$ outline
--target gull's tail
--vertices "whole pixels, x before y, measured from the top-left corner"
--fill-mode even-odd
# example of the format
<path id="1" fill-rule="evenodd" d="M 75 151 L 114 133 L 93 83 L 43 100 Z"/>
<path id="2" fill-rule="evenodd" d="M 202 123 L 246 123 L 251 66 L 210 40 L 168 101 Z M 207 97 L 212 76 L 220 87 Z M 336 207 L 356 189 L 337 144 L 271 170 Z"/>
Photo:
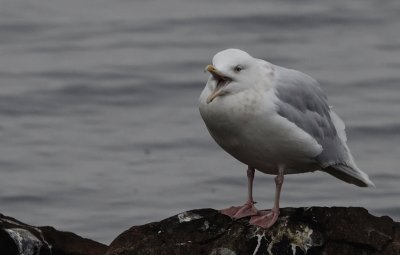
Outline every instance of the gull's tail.
<path id="1" fill-rule="evenodd" d="M 369 179 L 368 175 L 356 167 L 357 166 L 353 167 L 346 165 L 342 164 L 339 164 L 335 165 L 329 166 L 323 169 L 323 171 L 324 171 L 343 181 L 362 187 L 375 187 L 374 183 Z"/>
<path id="2" fill-rule="evenodd" d="M 345 131 L 345 126 L 343 122 L 340 118 L 335 112 L 331 111 L 331 118 L 333 122 L 338 133 L 338 135 L 342 142 L 344 147 L 347 152 L 347 159 L 343 163 L 339 163 L 330 165 L 323 168 L 323 172 L 324 171 L 343 181 L 362 187 L 375 187 L 375 184 L 369 179 L 368 175 L 359 169 L 355 163 L 350 151 L 346 143 L 347 139 Z"/>

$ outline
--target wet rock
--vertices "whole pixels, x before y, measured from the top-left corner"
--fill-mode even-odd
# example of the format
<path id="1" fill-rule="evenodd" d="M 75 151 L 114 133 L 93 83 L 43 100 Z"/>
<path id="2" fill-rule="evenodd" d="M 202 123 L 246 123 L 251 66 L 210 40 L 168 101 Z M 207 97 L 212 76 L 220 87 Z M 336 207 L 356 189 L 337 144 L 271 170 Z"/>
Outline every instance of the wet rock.
<path id="1" fill-rule="evenodd" d="M 249 218 L 233 220 L 213 209 L 201 209 L 184 212 L 161 221 L 140 226 L 135 226 L 124 232 L 112 242 L 106 254 L 110 255 L 153 254 L 193 254 L 228 255 L 251 254 L 293 254 L 298 255 L 305 254 L 314 255 L 319 254 L 376 255 L 380 254 L 391 255 L 400 255 L 400 224 L 395 222 L 387 216 L 381 217 L 372 216 L 368 211 L 362 208 L 324 207 L 311 207 L 309 208 L 283 208 L 277 222 L 272 228 L 265 230 L 248 224 Z"/>
<path id="2" fill-rule="evenodd" d="M 51 227 L 36 227 L 28 225 L 10 217 L 0 214 L 0 254 L 3 255 L 101 255 L 106 253 L 107 246 L 91 240 L 83 238 L 75 234 L 68 232 L 59 231 Z"/>

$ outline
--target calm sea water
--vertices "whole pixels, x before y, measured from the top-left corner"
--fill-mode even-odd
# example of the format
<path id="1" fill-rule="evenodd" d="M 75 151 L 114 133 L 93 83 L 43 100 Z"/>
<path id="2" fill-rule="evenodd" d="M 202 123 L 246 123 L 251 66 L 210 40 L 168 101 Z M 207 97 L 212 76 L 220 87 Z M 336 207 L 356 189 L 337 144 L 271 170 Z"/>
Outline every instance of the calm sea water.
<path id="1" fill-rule="evenodd" d="M 215 53 L 225 48 L 238 47 L 276 64 L 306 72 L 320 81 L 336 111 L 346 121 L 350 147 L 358 164 L 377 185 L 377 189 L 362 189 L 342 182 L 326 174 L 318 173 L 287 176 L 282 195 L 282 206 L 364 206 L 377 215 L 388 215 L 400 221 L 400 5 L 400 1 L 256 1 L 249 3 L 238 1 L 201 1 L 163 0 L 141 1 L 115 0 L 26 1 L 20 0 L 0 0 L 0 211 L 34 225 L 50 225 L 107 243 L 130 226 L 159 220 L 188 209 L 208 207 L 219 208 L 243 203 L 246 197 L 246 168 L 219 148 L 208 134 L 197 110 L 197 99 L 208 76 L 202 71 Z M 272 206 L 274 193 L 273 176 L 256 173 L 255 197 L 262 209 Z"/>

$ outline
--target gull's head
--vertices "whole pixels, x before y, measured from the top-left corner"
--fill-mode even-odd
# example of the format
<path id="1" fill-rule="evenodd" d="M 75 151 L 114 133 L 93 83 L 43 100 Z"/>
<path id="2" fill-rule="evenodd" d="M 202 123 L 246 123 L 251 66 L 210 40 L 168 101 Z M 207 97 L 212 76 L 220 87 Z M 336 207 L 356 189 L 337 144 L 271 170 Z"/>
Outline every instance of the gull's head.
<path id="1" fill-rule="evenodd" d="M 259 83 L 261 75 L 261 70 L 259 60 L 254 58 L 246 52 L 238 49 L 227 49 L 216 54 L 213 58 L 212 65 L 208 65 L 206 69 L 211 75 L 207 83 L 212 92 L 207 98 L 207 102 L 208 104 L 218 97 L 222 97 L 241 92 L 245 90 L 253 88 Z"/>

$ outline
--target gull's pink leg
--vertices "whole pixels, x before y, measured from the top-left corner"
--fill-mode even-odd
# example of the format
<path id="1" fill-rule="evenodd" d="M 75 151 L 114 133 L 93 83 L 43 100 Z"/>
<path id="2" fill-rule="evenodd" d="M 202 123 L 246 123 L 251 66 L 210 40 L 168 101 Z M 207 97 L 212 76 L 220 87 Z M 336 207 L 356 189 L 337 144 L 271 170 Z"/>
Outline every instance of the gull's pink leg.
<path id="1" fill-rule="evenodd" d="M 253 183 L 255 170 L 254 168 L 249 166 L 247 171 L 248 183 L 248 197 L 247 201 L 244 205 L 240 206 L 234 206 L 224 209 L 220 210 L 221 213 L 237 219 L 249 216 L 257 215 L 258 214 L 258 210 L 254 207 L 254 202 L 252 193 L 253 189 Z"/>
<path id="2" fill-rule="evenodd" d="M 276 189 L 275 199 L 274 206 L 271 211 L 259 211 L 259 215 L 253 216 L 252 216 L 250 220 L 250 224 L 257 225 L 263 228 L 268 228 L 272 226 L 277 220 L 280 212 L 279 209 L 279 204 L 281 189 L 283 184 L 284 178 L 284 176 L 283 169 L 280 169 L 279 172 L 278 176 L 275 177 Z"/>

